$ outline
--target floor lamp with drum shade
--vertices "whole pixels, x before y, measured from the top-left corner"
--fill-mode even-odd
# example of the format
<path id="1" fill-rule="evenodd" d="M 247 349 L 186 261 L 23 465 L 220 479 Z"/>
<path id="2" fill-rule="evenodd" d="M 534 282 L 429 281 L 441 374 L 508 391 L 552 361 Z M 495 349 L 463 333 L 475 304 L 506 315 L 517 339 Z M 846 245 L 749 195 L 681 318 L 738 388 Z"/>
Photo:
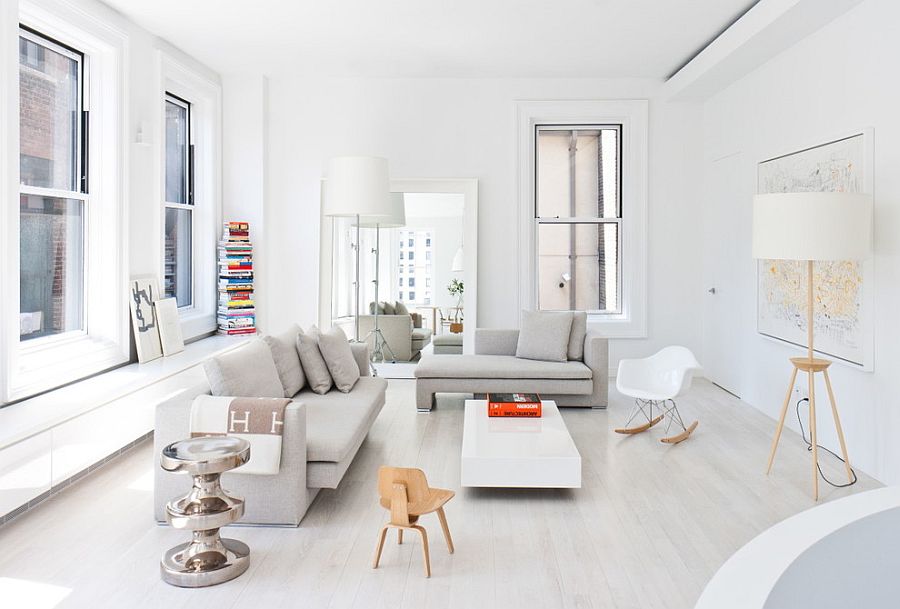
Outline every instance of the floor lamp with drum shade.
<path id="1" fill-rule="evenodd" d="M 355 217 L 356 237 L 354 296 L 355 314 L 355 340 L 359 343 L 360 289 L 360 232 L 361 218 L 373 219 L 390 216 L 392 209 L 388 163 L 385 158 L 364 156 L 344 156 L 331 159 L 328 164 L 326 187 L 324 200 L 323 215 L 331 217 Z"/>
<path id="2" fill-rule="evenodd" d="M 816 421 L 815 377 L 818 372 L 823 375 L 844 462 L 849 482 L 854 480 L 828 370 L 832 361 L 814 356 L 815 301 L 814 296 L 814 261 L 863 260 L 871 256 L 873 204 L 871 196 L 863 194 L 835 192 L 807 192 L 758 195 L 754 198 L 752 240 L 752 254 L 755 259 L 805 261 L 806 281 L 807 353 L 805 357 L 790 358 L 793 370 L 772 444 L 766 473 L 771 470 L 798 371 L 806 372 L 808 384 L 813 483 L 813 496 L 818 500 L 818 459 Z"/>
<path id="3" fill-rule="evenodd" d="M 362 340 L 368 340 L 369 335 L 373 335 L 373 348 L 370 359 L 374 362 L 383 362 L 385 358 L 385 349 L 390 356 L 392 363 L 396 361 L 393 351 L 379 327 L 378 314 L 380 276 L 380 229 L 385 228 L 399 228 L 406 225 L 404 193 L 390 193 L 391 206 L 390 214 L 381 216 L 364 216 L 357 219 L 356 228 L 375 228 L 376 243 L 372 251 L 375 255 L 375 276 L 373 282 L 375 290 L 374 322 L 374 329 Z"/>

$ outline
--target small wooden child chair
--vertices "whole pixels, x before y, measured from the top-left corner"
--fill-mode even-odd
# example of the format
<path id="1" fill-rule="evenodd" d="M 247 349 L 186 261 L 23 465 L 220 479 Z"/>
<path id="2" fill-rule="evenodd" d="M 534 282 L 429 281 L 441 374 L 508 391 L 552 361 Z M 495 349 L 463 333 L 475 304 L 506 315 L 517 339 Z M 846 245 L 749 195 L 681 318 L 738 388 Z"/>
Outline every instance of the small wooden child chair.
<path id="1" fill-rule="evenodd" d="M 402 543 L 404 529 L 414 529 L 420 533 L 423 541 L 423 552 L 426 577 L 430 577 L 431 573 L 428 540 L 425 528 L 416 523 L 421 515 L 436 512 L 450 553 L 455 552 L 443 507 L 455 495 L 453 491 L 429 487 L 424 472 L 419 469 L 382 466 L 379 470 L 378 487 L 381 506 L 390 511 L 390 521 L 381 530 L 373 565 L 373 569 L 378 567 L 388 528 L 398 528 L 398 543 Z"/>

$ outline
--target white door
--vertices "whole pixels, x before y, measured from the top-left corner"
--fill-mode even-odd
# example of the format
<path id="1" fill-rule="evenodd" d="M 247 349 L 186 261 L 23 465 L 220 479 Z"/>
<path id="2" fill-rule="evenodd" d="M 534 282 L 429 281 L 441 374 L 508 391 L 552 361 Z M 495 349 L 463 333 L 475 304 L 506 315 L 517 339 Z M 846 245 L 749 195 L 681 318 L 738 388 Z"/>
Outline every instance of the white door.
<path id="1" fill-rule="evenodd" d="M 746 269 L 748 261 L 742 259 L 741 243 L 748 238 L 750 227 L 744 226 L 747 211 L 741 207 L 747 204 L 748 188 L 743 154 L 735 153 L 708 163 L 705 187 L 703 276 L 704 280 L 703 337 L 703 363 L 705 376 L 714 383 L 735 395 L 739 395 L 742 349 L 740 343 L 739 325 L 745 305 L 740 299 L 740 273 Z"/>

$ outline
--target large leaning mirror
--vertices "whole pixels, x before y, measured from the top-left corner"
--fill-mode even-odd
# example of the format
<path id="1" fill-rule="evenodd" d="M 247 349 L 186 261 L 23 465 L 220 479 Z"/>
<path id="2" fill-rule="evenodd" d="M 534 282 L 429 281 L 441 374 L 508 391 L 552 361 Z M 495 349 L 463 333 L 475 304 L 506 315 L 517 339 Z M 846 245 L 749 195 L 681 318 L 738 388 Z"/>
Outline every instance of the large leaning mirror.
<path id="1" fill-rule="evenodd" d="M 373 367 L 379 375 L 389 378 L 412 378 L 415 365 L 423 356 L 431 354 L 453 355 L 473 351 L 472 342 L 477 321 L 477 180 L 398 180 L 392 182 L 394 213 L 389 217 L 365 219 L 323 217 L 321 226 L 320 323 L 323 327 L 340 326 L 351 339 L 368 342 L 373 358 Z M 356 281 L 360 286 L 357 306 Z"/>

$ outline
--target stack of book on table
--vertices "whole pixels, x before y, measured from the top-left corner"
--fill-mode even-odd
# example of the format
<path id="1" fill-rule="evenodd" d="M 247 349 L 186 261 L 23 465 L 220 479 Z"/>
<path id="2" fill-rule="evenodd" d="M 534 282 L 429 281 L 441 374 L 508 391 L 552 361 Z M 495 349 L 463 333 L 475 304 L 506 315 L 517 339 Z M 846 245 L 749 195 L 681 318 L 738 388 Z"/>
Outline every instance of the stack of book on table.
<path id="1" fill-rule="evenodd" d="M 252 246 L 249 239 L 249 224 L 245 222 L 226 222 L 224 226 L 223 237 L 218 246 L 218 297 L 217 320 L 219 333 L 228 335 L 255 334 L 255 306 L 253 290 L 253 273 Z"/>
<path id="2" fill-rule="evenodd" d="M 542 412 L 540 395 L 532 393 L 489 393 L 487 396 L 489 417 L 542 417 Z"/>

